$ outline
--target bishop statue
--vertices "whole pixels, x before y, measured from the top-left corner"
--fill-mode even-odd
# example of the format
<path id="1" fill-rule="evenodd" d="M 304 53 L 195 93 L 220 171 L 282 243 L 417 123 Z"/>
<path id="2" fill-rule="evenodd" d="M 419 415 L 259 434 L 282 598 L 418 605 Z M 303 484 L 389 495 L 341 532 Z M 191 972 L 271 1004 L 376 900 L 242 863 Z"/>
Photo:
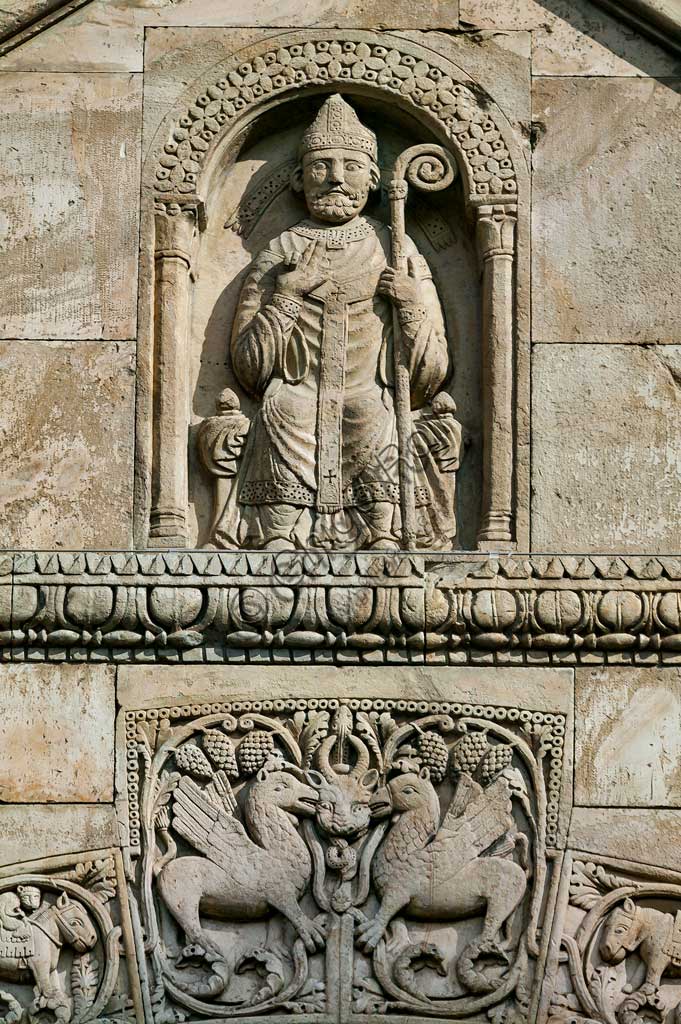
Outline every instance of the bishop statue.
<path id="1" fill-rule="evenodd" d="M 429 268 L 410 237 L 406 239 L 407 270 L 399 271 L 390 267 L 390 227 L 362 213 L 371 192 L 381 187 L 376 138 L 341 95 L 331 95 L 302 137 L 291 187 L 303 195 L 310 215 L 273 239 L 253 261 L 241 292 L 230 343 L 232 370 L 243 389 L 259 403 L 250 425 L 238 410 L 234 393 L 221 396 L 219 415 L 205 422 L 200 443 L 204 462 L 217 477 L 231 478 L 229 492 L 217 490 L 212 542 L 221 547 L 341 550 L 351 548 L 394 550 L 400 546 L 400 498 L 393 370 L 394 331 L 398 330 L 408 364 L 414 425 L 415 499 L 423 547 L 451 547 L 456 528 L 453 484 L 461 433 L 448 394 L 438 393 L 451 369 L 442 308 Z"/>

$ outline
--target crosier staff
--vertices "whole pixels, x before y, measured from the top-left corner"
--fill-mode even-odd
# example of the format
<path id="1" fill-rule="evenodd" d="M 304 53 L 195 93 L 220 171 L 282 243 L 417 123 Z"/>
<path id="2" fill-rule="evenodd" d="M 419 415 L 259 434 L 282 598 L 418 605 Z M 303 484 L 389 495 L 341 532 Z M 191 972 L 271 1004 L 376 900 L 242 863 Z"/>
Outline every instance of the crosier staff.
<path id="1" fill-rule="evenodd" d="M 455 172 L 451 157 L 442 146 L 432 144 L 421 144 L 406 148 L 396 160 L 389 186 L 391 221 L 391 267 L 399 273 L 407 273 L 407 258 L 405 254 L 405 206 L 409 184 L 422 191 L 437 191 L 448 187 L 454 179 Z M 409 363 L 409 354 L 403 342 L 397 308 L 393 307 L 395 405 L 398 439 L 398 458 L 403 548 L 408 551 L 416 546 L 416 520 Z"/>

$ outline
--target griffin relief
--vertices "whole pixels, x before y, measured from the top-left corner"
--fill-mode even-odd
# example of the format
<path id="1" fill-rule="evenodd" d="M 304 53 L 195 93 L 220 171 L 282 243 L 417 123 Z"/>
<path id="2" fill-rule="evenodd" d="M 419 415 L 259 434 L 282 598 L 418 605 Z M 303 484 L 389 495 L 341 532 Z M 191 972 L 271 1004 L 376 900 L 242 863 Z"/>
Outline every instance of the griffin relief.
<path id="1" fill-rule="evenodd" d="M 160 1020 L 269 1016 L 277 1020 L 305 1014 L 330 1022 L 409 1015 L 410 1020 L 482 1016 L 528 1019 L 550 871 L 546 855 L 546 815 L 557 816 L 556 774 L 562 772 L 562 716 L 512 710 L 421 702 L 319 700 L 210 705 L 132 713 L 126 724 L 129 770 L 136 761 L 143 842 L 135 872 Z"/>

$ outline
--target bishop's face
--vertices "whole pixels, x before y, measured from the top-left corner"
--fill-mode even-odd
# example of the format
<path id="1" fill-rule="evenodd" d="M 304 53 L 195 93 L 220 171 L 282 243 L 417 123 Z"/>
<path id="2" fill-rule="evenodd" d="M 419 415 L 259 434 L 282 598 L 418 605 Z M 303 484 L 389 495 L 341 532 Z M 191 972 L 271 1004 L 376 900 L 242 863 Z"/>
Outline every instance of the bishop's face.
<path id="1" fill-rule="evenodd" d="M 326 149 L 305 154 L 302 163 L 302 183 L 307 204 L 311 214 L 320 221 L 338 224 L 347 222 L 359 214 L 365 206 L 370 191 L 378 185 L 378 172 L 376 166 L 368 155 L 360 151 L 344 149 Z"/>

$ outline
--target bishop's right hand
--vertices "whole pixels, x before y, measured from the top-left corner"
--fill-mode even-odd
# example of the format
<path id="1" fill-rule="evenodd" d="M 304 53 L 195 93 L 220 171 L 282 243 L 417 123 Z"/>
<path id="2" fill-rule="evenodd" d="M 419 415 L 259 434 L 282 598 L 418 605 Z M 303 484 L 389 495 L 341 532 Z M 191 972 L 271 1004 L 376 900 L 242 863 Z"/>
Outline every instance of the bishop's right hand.
<path id="1" fill-rule="evenodd" d="M 328 271 L 324 272 L 315 258 L 316 242 L 312 241 L 301 253 L 294 252 L 280 264 L 278 269 L 277 292 L 289 298 L 300 299 L 321 285 L 328 278 Z"/>

